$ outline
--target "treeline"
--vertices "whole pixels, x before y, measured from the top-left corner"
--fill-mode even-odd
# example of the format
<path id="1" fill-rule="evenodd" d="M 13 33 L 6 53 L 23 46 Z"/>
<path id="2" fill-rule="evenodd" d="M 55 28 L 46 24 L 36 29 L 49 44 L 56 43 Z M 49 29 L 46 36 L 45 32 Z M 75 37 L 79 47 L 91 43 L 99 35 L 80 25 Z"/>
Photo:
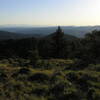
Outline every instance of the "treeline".
<path id="1" fill-rule="evenodd" d="M 84 61 L 86 62 L 84 63 L 97 63 L 99 62 L 100 54 L 100 31 L 97 31 L 95 30 L 90 33 L 86 34 L 87 35 L 83 38 L 79 39 L 78 38 L 74 40 L 66 40 L 65 36 L 64 38 L 64 33 L 60 27 L 58 27 L 57 31 L 54 33 L 50 35 L 40 39 L 34 38 L 21 39 L 17 40 L 12 40 L 0 41 L 0 59 L 11 58 L 30 58 L 34 52 L 38 52 L 36 54 L 42 59 L 56 58 L 71 59 L 80 59 Z M 36 55 L 33 55 L 33 59 L 34 57 Z"/>

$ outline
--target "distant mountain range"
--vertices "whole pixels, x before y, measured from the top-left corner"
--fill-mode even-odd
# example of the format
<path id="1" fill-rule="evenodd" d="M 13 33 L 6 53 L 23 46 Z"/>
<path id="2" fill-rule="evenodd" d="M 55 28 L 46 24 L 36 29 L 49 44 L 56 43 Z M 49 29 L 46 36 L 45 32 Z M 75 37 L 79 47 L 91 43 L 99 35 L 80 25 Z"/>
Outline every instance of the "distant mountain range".
<path id="1" fill-rule="evenodd" d="M 0 31 L 0 40 L 4 40 L 13 39 L 17 39 L 28 38 L 35 37 L 41 39 L 48 39 L 53 36 L 51 35 L 53 34 L 41 36 L 38 34 L 39 35 L 32 34 L 28 34 L 30 35 L 26 34 L 16 33 L 4 31 Z M 65 34 L 64 38 L 67 40 L 73 40 L 78 39 L 74 36 L 73 36 Z"/>
<path id="2" fill-rule="evenodd" d="M 1 31 L 0 32 L 0 40 L 11 39 L 28 38 L 31 37 L 38 37 L 38 38 L 47 36 L 55 32 L 57 28 L 58 27 L 0 27 L 0 30 L 3 30 Z M 80 38 L 84 37 L 85 34 L 92 31 L 96 29 L 96 30 L 100 30 L 100 26 L 83 26 L 79 27 L 71 26 L 64 26 L 60 27 L 64 30 L 65 36 L 65 38 L 66 36 L 68 40 L 73 39 L 77 37 L 82 37 Z"/>
<path id="3" fill-rule="evenodd" d="M 22 36 L 22 34 L 19 34 L 10 32 L 4 31 L 0 31 L 0 40 L 4 40 L 11 39 L 21 38 Z"/>
<path id="4" fill-rule="evenodd" d="M 4 40 L 13 39 L 20 39 L 25 38 L 36 37 L 40 38 L 41 36 L 38 34 L 34 35 L 36 34 L 27 34 L 17 33 L 5 31 L 0 31 L 0 40 Z"/>

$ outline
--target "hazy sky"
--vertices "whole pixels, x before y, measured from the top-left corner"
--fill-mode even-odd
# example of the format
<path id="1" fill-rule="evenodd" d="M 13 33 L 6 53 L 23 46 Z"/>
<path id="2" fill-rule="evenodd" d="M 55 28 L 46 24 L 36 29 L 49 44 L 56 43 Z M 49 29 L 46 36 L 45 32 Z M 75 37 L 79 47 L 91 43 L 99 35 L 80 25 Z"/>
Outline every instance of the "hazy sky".
<path id="1" fill-rule="evenodd" d="M 0 25 L 14 24 L 23 25 L 44 25 L 42 26 L 49 25 L 54 25 L 52 26 L 59 25 L 64 25 L 62 26 L 69 25 L 79 25 L 77 26 L 84 25 L 100 25 L 100 0 L 0 0 Z"/>

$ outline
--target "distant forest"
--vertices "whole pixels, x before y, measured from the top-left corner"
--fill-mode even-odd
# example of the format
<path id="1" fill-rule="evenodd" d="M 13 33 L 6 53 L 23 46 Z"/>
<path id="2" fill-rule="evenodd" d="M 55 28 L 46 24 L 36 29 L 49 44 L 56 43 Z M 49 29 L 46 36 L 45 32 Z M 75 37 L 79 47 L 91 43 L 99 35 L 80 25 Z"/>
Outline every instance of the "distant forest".
<path id="1" fill-rule="evenodd" d="M 47 36 L 40 38 L 33 38 L 15 39 L 11 39 L 3 41 L 0 41 L 0 59 L 9 58 L 17 58 L 15 57 L 22 58 L 29 58 L 31 52 L 37 51 L 40 58 L 46 59 L 53 58 L 57 58 L 72 59 L 76 58 L 85 61 L 87 64 L 92 62 L 93 63 L 98 63 L 100 58 L 100 52 L 99 54 L 100 48 L 100 31 L 97 31 L 95 30 L 90 33 L 86 34 L 84 38 L 77 38 L 73 36 L 67 35 L 65 35 L 63 31 L 59 26 L 55 33 L 53 33 Z"/>

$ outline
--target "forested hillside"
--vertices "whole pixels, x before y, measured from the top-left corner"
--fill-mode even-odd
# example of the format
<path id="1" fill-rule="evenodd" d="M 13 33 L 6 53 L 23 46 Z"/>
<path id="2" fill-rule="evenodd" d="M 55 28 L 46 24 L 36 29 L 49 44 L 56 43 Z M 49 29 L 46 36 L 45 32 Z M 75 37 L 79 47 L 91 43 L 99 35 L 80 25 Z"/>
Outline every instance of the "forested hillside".
<path id="1" fill-rule="evenodd" d="M 86 34 L 84 38 L 77 38 L 73 36 L 69 35 L 65 35 L 64 31 L 59 26 L 58 29 L 53 33 L 47 36 L 40 38 L 33 37 L 29 38 L 17 39 L 1 40 L 0 43 L 0 100 L 100 100 L 100 31 L 95 30 L 87 34 Z"/>

